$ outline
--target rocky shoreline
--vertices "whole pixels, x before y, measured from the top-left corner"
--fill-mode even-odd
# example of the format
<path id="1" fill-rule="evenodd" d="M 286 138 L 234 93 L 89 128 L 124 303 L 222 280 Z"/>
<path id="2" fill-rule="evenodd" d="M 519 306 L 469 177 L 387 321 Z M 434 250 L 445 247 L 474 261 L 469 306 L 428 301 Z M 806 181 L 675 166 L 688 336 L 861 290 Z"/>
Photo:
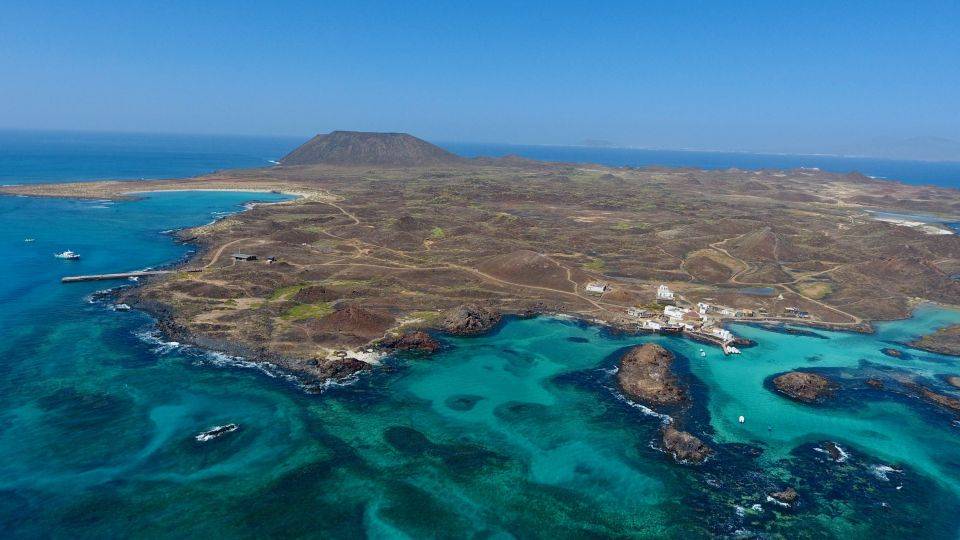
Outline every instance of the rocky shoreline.
<path id="1" fill-rule="evenodd" d="M 905 344 L 913 348 L 937 354 L 952 356 L 960 356 L 960 325 L 951 325 L 921 337 Z"/>
<path id="2" fill-rule="evenodd" d="M 772 380 L 774 387 L 782 394 L 797 401 L 810 404 L 820 402 L 832 393 L 836 385 L 824 376 L 815 373 L 798 371 L 793 371 L 776 376 Z"/>
<path id="3" fill-rule="evenodd" d="M 631 349 L 620 358 L 617 379 L 621 390 L 630 398 L 647 404 L 658 405 L 678 405 L 685 402 L 688 397 L 670 368 L 674 360 L 674 355 L 658 344 L 648 343 Z"/>

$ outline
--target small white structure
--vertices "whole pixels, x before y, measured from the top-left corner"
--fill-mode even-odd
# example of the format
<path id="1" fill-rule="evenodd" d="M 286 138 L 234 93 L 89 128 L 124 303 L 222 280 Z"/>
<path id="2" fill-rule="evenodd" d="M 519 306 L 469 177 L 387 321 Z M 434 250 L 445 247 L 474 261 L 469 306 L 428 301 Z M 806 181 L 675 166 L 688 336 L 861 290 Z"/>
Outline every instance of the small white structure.
<path id="1" fill-rule="evenodd" d="M 715 310 L 715 308 L 709 304 L 702 302 L 698 302 L 697 307 L 697 311 L 702 314 L 705 315 Z"/>
<path id="2" fill-rule="evenodd" d="M 658 286 L 657 295 L 657 301 L 671 301 L 675 299 L 675 293 L 671 291 L 667 285 L 663 284 Z"/>
<path id="3" fill-rule="evenodd" d="M 591 282 L 593 283 L 588 283 L 585 289 L 587 293 L 602 294 L 608 290 L 607 284 L 600 282 Z"/>
<path id="4" fill-rule="evenodd" d="M 664 314 L 671 322 L 678 321 L 682 321 L 683 316 L 690 310 L 685 308 L 678 307 L 678 306 L 669 305 L 664 307 Z"/>
<path id="5" fill-rule="evenodd" d="M 724 341 L 730 341 L 734 339 L 733 334 L 728 330 L 721 328 L 710 328 L 709 333 L 719 338 Z"/>
<path id="6" fill-rule="evenodd" d="M 662 328 L 662 324 L 656 321 L 648 320 L 644 321 L 640 324 L 640 328 L 647 330 L 656 331 L 660 331 Z"/>

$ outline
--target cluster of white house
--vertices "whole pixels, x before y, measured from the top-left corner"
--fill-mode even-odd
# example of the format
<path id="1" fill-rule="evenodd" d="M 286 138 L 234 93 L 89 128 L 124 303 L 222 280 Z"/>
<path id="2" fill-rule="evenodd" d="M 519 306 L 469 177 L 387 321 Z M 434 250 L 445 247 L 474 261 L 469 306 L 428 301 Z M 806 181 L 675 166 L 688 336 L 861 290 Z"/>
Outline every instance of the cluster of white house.
<path id="1" fill-rule="evenodd" d="M 715 306 L 700 301 L 695 309 L 669 304 L 664 306 L 662 317 L 654 317 L 655 314 L 640 308 L 631 308 L 627 310 L 628 316 L 639 319 L 639 327 L 645 330 L 661 332 L 685 332 L 701 338 L 706 338 L 719 343 L 726 354 L 735 354 L 741 352 L 731 344 L 736 337 L 729 331 L 719 326 L 717 319 L 724 317 L 740 317 L 751 315 L 745 310 L 737 310 L 721 306 Z M 667 285 L 659 285 L 657 292 L 657 299 L 659 303 L 676 300 L 676 294 L 670 290 Z"/>

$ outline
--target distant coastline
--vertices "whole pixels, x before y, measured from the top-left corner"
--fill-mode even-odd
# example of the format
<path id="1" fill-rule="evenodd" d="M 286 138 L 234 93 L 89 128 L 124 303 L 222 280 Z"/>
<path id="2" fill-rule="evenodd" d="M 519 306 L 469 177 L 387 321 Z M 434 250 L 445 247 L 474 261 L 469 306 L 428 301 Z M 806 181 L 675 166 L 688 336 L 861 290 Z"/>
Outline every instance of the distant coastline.
<path id="1" fill-rule="evenodd" d="M 593 163 L 610 166 L 646 166 L 691 167 L 706 169 L 722 169 L 735 168 L 747 170 L 816 168 L 827 172 L 842 173 L 858 172 L 873 178 L 893 180 L 915 185 L 935 185 L 941 187 L 960 188 L 960 162 L 942 161 L 905 160 L 824 154 L 759 153 L 740 151 L 707 151 L 683 149 L 673 150 L 580 145 L 526 145 L 493 143 L 437 142 L 440 147 L 465 157 L 516 155 L 536 160 L 582 163 Z"/>
<path id="2" fill-rule="evenodd" d="M 298 144 L 299 138 L 284 136 L 178 135 L 166 134 L 0 130 L 0 184 L 106 180 L 138 180 L 195 176 L 225 169 L 260 167 L 269 167 Z M 519 144 L 448 141 L 437 143 L 442 148 L 465 157 L 517 155 L 537 160 L 600 164 L 610 166 L 659 166 L 716 169 L 738 168 L 743 170 L 817 168 L 827 172 L 846 173 L 855 171 L 874 178 L 901 181 L 908 184 L 960 188 L 960 162 L 889 159 L 847 155 L 669 149 L 584 145 L 527 145 Z"/>

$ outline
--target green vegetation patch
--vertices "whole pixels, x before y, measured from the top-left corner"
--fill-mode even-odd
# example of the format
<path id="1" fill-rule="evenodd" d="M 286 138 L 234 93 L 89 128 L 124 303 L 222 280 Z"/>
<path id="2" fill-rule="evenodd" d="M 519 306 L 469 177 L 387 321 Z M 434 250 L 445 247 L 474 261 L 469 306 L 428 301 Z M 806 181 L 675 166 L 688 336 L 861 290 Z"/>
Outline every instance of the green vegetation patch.
<path id="1" fill-rule="evenodd" d="M 650 229 L 647 224 L 641 222 L 619 221 L 611 227 L 614 230 L 621 231 L 644 232 Z"/>
<path id="2" fill-rule="evenodd" d="M 293 285 L 279 288 L 272 293 L 269 300 L 281 300 L 289 298 L 298 292 L 303 288 L 310 284 L 304 283 L 300 283 L 302 284 Z"/>
<path id="3" fill-rule="evenodd" d="M 431 238 L 436 239 L 443 239 L 446 235 L 445 231 L 440 227 L 434 227 L 431 232 Z"/>
<path id="4" fill-rule="evenodd" d="M 317 318 L 321 318 L 332 313 L 333 311 L 332 303 L 328 302 L 313 304 L 301 304 L 293 307 L 286 311 L 281 317 L 286 320 L 295 321 Z"/>
<path id="5" fill-rule="evenodd" d="M 597 271 L 603 271 L 605 267 L 605 262 L 599 259 L 595 259 L 583 265 L 583 268 L 590 270 Z"/>
<path id="6" fill-rule="evenodd" d="M 826 282 L 806 282 L 798 284 L 798 288 L 801 293 L 810 298 L 818 300 L 827 296 L 833 292 L 833 288 L 831 284 Z"/>

